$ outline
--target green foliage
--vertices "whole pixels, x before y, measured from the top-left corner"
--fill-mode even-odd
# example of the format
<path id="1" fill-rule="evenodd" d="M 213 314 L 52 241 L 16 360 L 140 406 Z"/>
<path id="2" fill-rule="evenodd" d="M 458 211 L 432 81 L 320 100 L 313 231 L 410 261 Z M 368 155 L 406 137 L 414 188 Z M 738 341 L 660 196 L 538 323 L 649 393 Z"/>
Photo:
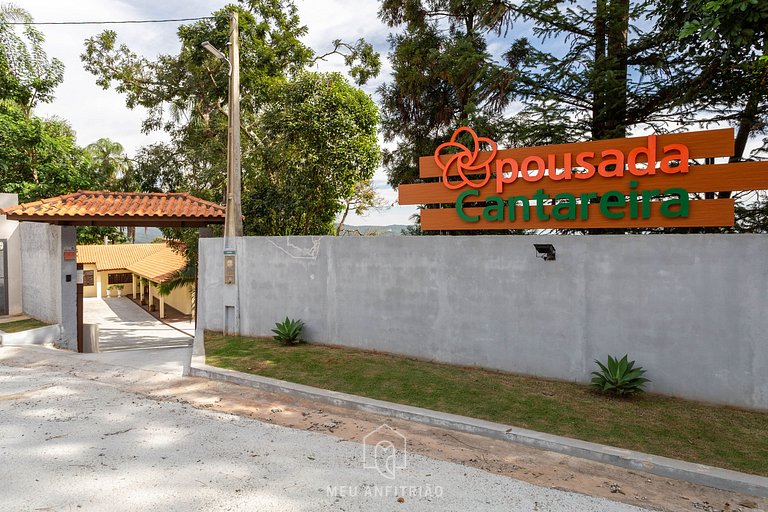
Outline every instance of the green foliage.
<path id="1" fill-rule="evenodd" d="M 662 133 L 671 129 L 671 124 L 730 123 L 738 127 L 733 161 L 742 160 L 748 139 L 767 132 L 768 116 L 768 3 L 758 0 L 598 0 L 594 3 L 539 0 L 500 2 L 493 0 L 383 0 L 380 15 L 388 25 L 402 29 L 390 38 L 393 79 L 381 88 L 384 140 L 398 144 L 383 157 L 391 186 L 418 181 L 418 157 L 431 154 L 459 125 L 468 124 L 500 143 L 501 147 L 515 147 L 627 136 L 628 131 L 651 130 Z M 749 209 L 753 196 L 741 200 L 744 208 Z M 503 49 L 489 52 L 489 40 Z M 515 36 L 524 31 L 528 37 Z"/>
<path id="2" fill-rule="evenodd" d="M 132 179 L 132 165 L 125 153 L 122 145 L 107 138 L 102 138 L 84 147 L 89 168 L 100 190 L 125 191 L 133 191 L 135 187 Z"/>
<path id="3" fill-rule="evenodd" d="M 641 367 L 634 368 L 635 361 L 628 361 L 628 356 L 626 355 L 620 360 L 609 355 L 606 365 L 595 359 L 595 362 L 601 370 L 592 372 L 592 386 L 600 390 L 601 392 L 613 394 L 617 396 L 627 396 L 644 390 L 642 388 L 646 382 L 651 382 L 648 378 L 641 377 L 647 372 Z"/>
<path id="4" fill-rule="evenodd" d="M 229 34 L 229 12 L 238 12 L 240 33 L 240 56 L 243 211 L 246 217 L 246 235 L 332 234 L 335 215 L 342 210 L 345 200 L 353 194 L 355 182 L 369 179 L 380 159 L 376 141 L 377 112 L 373 101 L 338 75 L 306 72 L 313 63 L 335 53 L 342 56 L 358 84 L 377 74 L 381 64 L 371 45 L 360 39 L 352 45 L 336 40 L 330 53 L 317 55 L 300 41 L 306 33 L 293 2 L 284 0 L 247 0 L 215 12 L 214 18 L 179 27 L 181 50 L 177 55 L 162 55 L 151 61 L 118 43 L 117 33 L 108 30 L 87 40 L 82 58 L 86 69 L 95 75 L 97 84 L 125 94 L 128 108 L 144 107 L 148 113 L 143 124 L 143 131 L 165 130 L 171 141 L 141 149 L 131 178 L 140 190 L 184 191 L 215 202 L 224 202 L 227 130 L 227 66 L 200 46 L 204 40 L 225 50 Z"/>
<path id="5" fill-rule="evenodd" d="M 247 233 L 261 235 L 320 235 L 333 233 L 336 216 L 344 209 L 347 199 L 354 196 L 356 183 L 370 180 L 379 161 L 379 150 L 376 138 L 378 111 L 370 97 L 351 85 L 338 73 L 327 74 L 303 72 L 272 90 L 270 103 L 265 106 L 263 119 L 259 127 L 259 137 L 263 142 L 256 150 L 258 163 L 248 181 L 252 188 L 244 194 L 245 229 Z"/>
<path id="6" fill-rule="evenodd" d="M 57 118 L 43 119 L 33 115 L 33 108 L 41 102 L 52 101 L 54 89 L 63 79 L 63 64 L 55 58 L 49 60 L 43 48 L 44 36 L 31 24 L 22 29 L 8 23 L 33 21 L 29 13 L 14 5 L 0 5 L 0 192 L 18 193 L 20 201 L 25 202 L 90 188 L 98 181 L 85 151 L 77 145 L 74 132 L 65 121 Z"/>
<path id="7" fill-rule="evenodd" d="M 63 121 L 58 119 L 44 120 L 34 116 L 26 117 L 23 107 L 7 100 L 0 100 L 0 191 L 19 194 L 20 202 L 31 201 L 88 188 L 92 183 L 92 178 L 85 160 L 83 150 L 76 145 L 74 131 Z"/>
<path id="8" fill-rule="evenodd" d="M 10 23 L 33 23 L 31 15 L 23 9 L 12 4 L 1 4 L 0 9 L 0 99 L 10 100 L 21 106 L 25 115 L 29 117 L 32 108 L 40 102 L 50 102 L 53 98 L 53 91 L 63 79 L 64 67 L 62 62 L 54 58 L 49 60 L 43 48 L 44 36 L 34 25 L 24 25 L 22 30 L 18 25 L 10 25 Z"/>
<path id="9" fill-rule="evenodd" d="M 103 243 L 106 236 L 112 244 L 123 244 L 129 242 L 123 231 L 115 227 L 81 226 L 77 228 L 77 245 L 98 245 Z"/>
<path id="10" fill-rule="evenodd" d="M 277 322 L 275 329 L 271 330 L 276 334 L 272 337 L 280 343 L 284 345 L 292 345 L 301 343 L 303 341 L 300 336 L 304 326 L 303 322 L 300 320 L 289 319 L 287 316 L 283 322 Z"/>

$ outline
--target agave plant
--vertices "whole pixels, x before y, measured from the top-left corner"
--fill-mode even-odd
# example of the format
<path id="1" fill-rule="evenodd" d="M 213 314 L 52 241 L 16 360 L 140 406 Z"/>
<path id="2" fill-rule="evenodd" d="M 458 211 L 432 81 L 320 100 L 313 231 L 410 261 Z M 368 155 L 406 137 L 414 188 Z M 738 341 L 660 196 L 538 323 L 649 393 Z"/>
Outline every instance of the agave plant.
<path id="1" fill-rule="evenodd" d="M 609 355 L 607 365 L 595 360 L 601 371 L 593 371 L 592 385 L 603 392 L 615 394 L 617 396 L 623 396 L 630 395 L 643 390 L 642 388 L 646 382 L 651 382 L 648 378 L 641 377 L 647 372 L 641 367 L 634 368 L 635 361 L 628 361 L 628 355 L 625 355 L 622 359 L 614 358 Z"/>
<path id="2" fill-rule="evenodd" d="M 277 322 L 276 327 L 271 331 L 276 334 L 272 337 L 277 341 L 284 345 L 298 344 L 302 342 L 300 335 L 304 326 L 303 322 L 300 320 L 294 320 L 287 317 L 283 322 Z"/>

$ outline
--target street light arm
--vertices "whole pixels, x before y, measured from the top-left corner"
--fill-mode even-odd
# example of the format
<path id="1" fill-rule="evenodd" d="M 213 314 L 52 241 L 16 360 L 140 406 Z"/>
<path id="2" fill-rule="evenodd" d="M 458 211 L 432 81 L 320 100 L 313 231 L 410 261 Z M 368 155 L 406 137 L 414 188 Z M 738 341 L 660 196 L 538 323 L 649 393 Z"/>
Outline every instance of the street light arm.
<path id="1" fill-rule="evenodd" d="M 228 64 L 230 75 L 232 70 L 232 66 L 230 61 L 224 53 L 219 50 L 208 41 L 205 41 L 200 45 L 204 48 L 210 53 L 216 57 L 217 59 L 225 61 Z"/>

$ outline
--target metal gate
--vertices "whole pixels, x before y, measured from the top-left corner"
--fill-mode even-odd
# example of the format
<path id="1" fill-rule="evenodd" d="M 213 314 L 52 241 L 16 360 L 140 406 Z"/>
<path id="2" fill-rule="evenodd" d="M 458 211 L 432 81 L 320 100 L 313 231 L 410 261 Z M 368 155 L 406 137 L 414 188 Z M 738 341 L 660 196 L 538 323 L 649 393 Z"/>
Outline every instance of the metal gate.
<path id="1" fill-rule="evenodd" d="M 7 275 L 7 240 L 0 240 L 0 316 L 9 315 Z"/>

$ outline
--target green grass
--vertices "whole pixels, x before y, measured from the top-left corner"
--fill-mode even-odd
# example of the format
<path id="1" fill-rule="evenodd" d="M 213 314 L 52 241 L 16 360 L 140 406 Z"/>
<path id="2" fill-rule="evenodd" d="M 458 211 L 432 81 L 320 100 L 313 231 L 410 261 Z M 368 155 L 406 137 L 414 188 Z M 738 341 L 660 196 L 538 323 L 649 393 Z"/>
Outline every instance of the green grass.
<path id="1" fill-rule="evenodd" d="M 4 323 L 0 323 L 0 331 L 4 331 L 6 333 L 13 333 L 46 326 L 49 325 L 32 318 L 29 319 L 20 320 Z"/>
<path id="2" fill-rule="evenodd" d="M 750 473 L 768 476 L 768 413 L 716 406 L 652 394 L 641 394 L 630 399 L 616 399 L 602 395 L 585 385 L 530 377 L 474 368 L 467 368 L 360 350 L 318 345 L 281 346 L 273 340 L 223 336 L 216 333 L 207 333 L 205 342 L 207 363 L 215 366 L 358 395 L 473 417 L 559 435 Z"/>

